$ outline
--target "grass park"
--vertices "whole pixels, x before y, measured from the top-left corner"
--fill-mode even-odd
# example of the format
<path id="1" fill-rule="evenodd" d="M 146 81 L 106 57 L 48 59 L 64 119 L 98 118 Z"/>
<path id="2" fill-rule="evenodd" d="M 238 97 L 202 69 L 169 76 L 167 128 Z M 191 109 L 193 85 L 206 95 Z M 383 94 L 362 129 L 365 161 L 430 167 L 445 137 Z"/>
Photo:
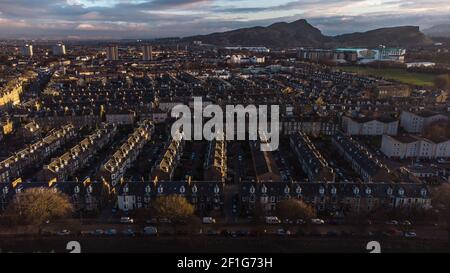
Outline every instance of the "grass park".
<path id="1" fill-rule="evenodd" d="M 434 86 L 434 81 L 437 75 L 433 74 L 413 72 L 410 72 L 405 69 L 397 68 L 377 68 L 357 66 L 343 66 L 338 68 L 345 72 L 357 73 L 361 75 L 377 77 L 381 77 L 387 80 L 391 80 L 407 84 L 419 86 L 430 87 Z"/>

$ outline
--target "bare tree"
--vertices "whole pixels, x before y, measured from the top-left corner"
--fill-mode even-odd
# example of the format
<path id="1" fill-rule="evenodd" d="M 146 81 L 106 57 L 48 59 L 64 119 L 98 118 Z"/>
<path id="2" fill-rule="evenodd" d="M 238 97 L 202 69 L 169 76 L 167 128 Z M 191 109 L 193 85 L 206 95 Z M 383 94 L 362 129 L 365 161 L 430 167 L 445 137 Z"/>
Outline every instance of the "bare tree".
<path id="1" fill-rule="evenodd" d="M 32 224 L 40 225 L 49 220 L 58 219 L 70 216 L 73 211 L 73 207 L 67 195 L 60 192 L 45 188 L 31 188 L 17 194 L 7 208 L 6 214 L 13 223 Z"/>
<path id="2" fill-rule="evenodd" d="M 311 206 L 300 200 L 296 199 L 287 199 L 289 200 L 284 200 L 277 204 L 277 215 L 278 215 L 284 218 L 295 219 L 310 219 L 316 217 L 317 214 L 315 209 Z"/>
<path id="3" fill-rule="evenodd" d="M 194 214 L 194 207 L 189 203 L 185 197 L 178 195 L 171 195 L 167 196 L 162 196 L 158 198 L 152 202 L 152 210 L 155 215 L 160 218 L 165 218 L 169 220 L 175 228 L 178 224 L 186 222 L 191 219 Z"/>
<path id="4" fill-rule="evenodd" d="M 448 223 L 450 223 L 450 184 L 443 184 L 437 188 L 432 191 L 432 204 L 434 208 L 438 210 L 443 219 L 444 220 Z"/>
<path id="5" fill-rule="evenodd" d="M 440 75 L 435 78 L 435 83 L 434 81 L 435 88 L 446 91 L 450 91 L 450 76 L 447 74 L 442 74 L 444 75 Z"/>

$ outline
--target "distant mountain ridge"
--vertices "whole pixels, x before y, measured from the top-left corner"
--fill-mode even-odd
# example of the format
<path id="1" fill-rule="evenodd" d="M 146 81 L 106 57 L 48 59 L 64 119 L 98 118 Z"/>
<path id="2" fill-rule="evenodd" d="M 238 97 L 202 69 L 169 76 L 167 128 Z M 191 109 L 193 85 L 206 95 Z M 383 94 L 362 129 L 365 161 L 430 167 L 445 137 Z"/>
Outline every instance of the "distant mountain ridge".
<path id="1" fill-rule="evenodd" d="M 446 24 L 442 24 L 434 26 L 428 29 L 424 30 L 425 31 L 423 32 L 432 37 L 445 37 L 450 38 L 450 23 Z"/>
<path id="2" fill-rule="evenodd" d="M 199 40 L 204 43 L 222 46 L 249 46 L 286 47 L 311 46 L 318 47 L 347 46 L 354 46 L 375 47 L 380 45 L 391 46 L 413 46 L 431 44 L 432 40 L 420 31 L 419 27 L 415 26 L 407 26 L 377 29 L 365 32 L 347 34 L 335 36 L 335 37 L 323 35 L 319 29 L 313 26 L 303 19 L 288 23 L 282 22 L 273 24 L 267 27 L 256 27 L 239 29 L 226 32 L 195 36 L 184 38 L 189 41 Z"/>

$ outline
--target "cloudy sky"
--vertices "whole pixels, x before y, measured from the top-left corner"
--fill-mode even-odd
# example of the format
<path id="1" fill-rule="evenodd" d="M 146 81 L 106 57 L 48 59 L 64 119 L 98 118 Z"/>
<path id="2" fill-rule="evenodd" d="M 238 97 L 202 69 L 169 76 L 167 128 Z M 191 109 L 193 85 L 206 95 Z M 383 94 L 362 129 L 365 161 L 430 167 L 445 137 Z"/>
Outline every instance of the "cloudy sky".
<path id="1" fill-rule="evenodd" d="M 327 34 L 332 35 L 381 27 L 403 25 L 419 25 L 422 29 L 443 23 L 450 23 L 450 0 L 303 0 L 299 1 L 287 0 L 0 0 L 0 38 L 54 38 L 58 39 L 77 38 L 150 38 L 184 36 L 209 33 L 259 25 L 265 26 L 278 21 L 291 21 L 304 18 Z"/>

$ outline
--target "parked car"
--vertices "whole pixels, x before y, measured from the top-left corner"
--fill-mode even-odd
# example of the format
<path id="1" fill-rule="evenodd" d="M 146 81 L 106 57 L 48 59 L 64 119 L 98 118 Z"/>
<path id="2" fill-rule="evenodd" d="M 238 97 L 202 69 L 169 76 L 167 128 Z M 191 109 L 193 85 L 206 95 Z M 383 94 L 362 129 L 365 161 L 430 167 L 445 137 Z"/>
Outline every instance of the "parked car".
<path id="1" fill-rule="evenodd" d="M 446 164 L 450 163 L 450 161 L 446 160 L 441 158 L 442 159 L 438 159 L 438 163 L 445 164 Z"/>
<path id="2" fill-rule="evenodd" d="M 92 233 L 95 235 L 100 236 L 104 234 L 104 231 L 101 229 L 97 229 Z"/>
<path id="3" fill-rule="evenodd" d="M 123 231 L 123 234 L 127 236 L 135 236 L 135 233 L 133 229 L 129 228 L 127 228 L 127 229 Z"/>
<path id="4" fill-rule="evenodd" d="M 157 224 L 158 222 L 157 218 L 153 218 L 149 220 L 146 220 L 146 224 Z"/>
<path id="5" fill-rule="evenodd" d="M 171 220 L 167 218 L 161 218 L 160 217 L 159 222 L 165 224 L 170 224 L 171 222 Z"/>
<path id="6" fill-rule="evenodd" d="M 332 219 L 327 222 L 331 225 L 338 225 L 342 222 L 340 220 L 336 219 Z"/>
<path id="7" fill-rule="evenodd" d="M 320 225 L 325 224 L 325 221 L 321 219 L 315 218 L 316 219 L 311 219 L 311 223 L 316 225 Z"/>
<path id="8" fill-rule="evenodd" d="M 89 230 L 85 231 L 80 231 L 80 233 L 79 233 L 81 236 L 94 235 L 95 231 L 92 231 Z"/>
<path id="9" fill-rule="evenodd" d="M 296 222 L 296 224 L 301 225 L 307 224 L 306 223 L 306 221 L 302 219 L 297 219 Z"/>
<path id="10" fill-rule="evenodd" d="M 394 220 L 390 220 L 392 221 L 387 221 L 386 224 L 389 225 L 398 225 L 399 224 L 398 221 Z"/>
<path id="11" fill-rule="evenodd" d="M 214 230 L 210 230 L 212 229 L 208 230 L 207 230 L 205 234 L 211 236 L 215 236 L 220 235 L 220 231 Z"/>
<path id="12" fill-rule="evenodd" d="M 289 219 L 284 219 L 283 222 L 285 224 L 293 224 L 293 221 Z"/>
<path id="13" fill-rule="evenodd" d="M 250 235 L 250 231 L 246 230 L 237 230 L 236 233 L 237 236 L 242 236 L 240 237 L 248 236 Z"/>
<path id="14" fill-rule="evenodd" d="M 341 232 L 341 236 L 346 237 L 352 237 L 356 235 L 356 233 L 352 231 L 348 230 L 344 230 Z"/>
<path id="15" fill-rule="evenodd" d="M 205 224 L 215 224 L 216 222 L 216 220 L 212 217 L 203 217 L 202 221 L 204 225 Z"/>
<path id="16" fill-rule="evenodd" d="M 322 233 L 318 231 L 312 231 L 308 234 L 311 236 L 317 237 L 321 237 L 322 235 Z"/>
<path id="17" fill-rule="evenodd" d="M 282 222 L 277 218 L 279 217 L 273 216 L 268 216 L 264 219 L 266 220 L 266 224 L 279 224 Z"/>
<path id="18" fill-rule="evenodd" d="M 416 238 L 417 236 L 417 234 L 413 231 L 407 231 L 409 232 L 405 232 L 404 236 L 407 238 Z"/>
<path id="19" fill-rule="evenodd" d="M 283 236 L 287 236 L 291 235 L 291 231 L 280 228 L 281 229 L 277 229 L 276 234 L 276 235 Z"/>
<path id="20" fill-rule="evenodd" d="M 331 237 L 335 237 L 339 236 L 339 232 L 335 230 L 332 230 L 327 232 L 327 236 Z"/>
<path id="21" fill-rule="evenodd" d="M 117 235 L 117 230 L 115 229 L 110 229 L 106 230 L 105 234 L 109 236 L 113 236 Z"/>
<path id="22" fill-rule="evenodd" d="M 412 224 L 410 221 L 406 220 L 404 221 L 403 222 L 402 220 L 401 225 L 407 226 L 411 226 Z"/>
<path id="23" fill-rule="evenodd" d="M 62 230 L 57 232 L 56 234 L 59 236 L 66 236 L 71 234 L 71 232 L 69 230 L 65 229 Z"/>
<path id="24" fill-rule="evenodd" d="M 393 237 L 402 236 L 403 234 L 402 232 L 396 229 L 390 229 L 386 231 L 383 234 L 389 237 Z"/>
<path id="25" fill-rule="evenodd" d="M 156 227 L 150 226 L 146 226 L 148 227 L 145 227 L 143 231 L 144 235 L 156 236 L 158 233 L 158 231 Z"/>
<path id="26" fill-rule="evenodd" d="M 134 219 L 133 219 L 129 217 L 121 217 L 120 219 L 120 223 L 127 224 L 132 224 L 134 223 Z"/>
<path id="27" fill-rule="evenodd" d="M 224 229 L 223 229 L 221 230 L 220 231 L 220 235 L 222 236 L 226 236 L 230 235 L 230 232 L 228 230 Z"/>

